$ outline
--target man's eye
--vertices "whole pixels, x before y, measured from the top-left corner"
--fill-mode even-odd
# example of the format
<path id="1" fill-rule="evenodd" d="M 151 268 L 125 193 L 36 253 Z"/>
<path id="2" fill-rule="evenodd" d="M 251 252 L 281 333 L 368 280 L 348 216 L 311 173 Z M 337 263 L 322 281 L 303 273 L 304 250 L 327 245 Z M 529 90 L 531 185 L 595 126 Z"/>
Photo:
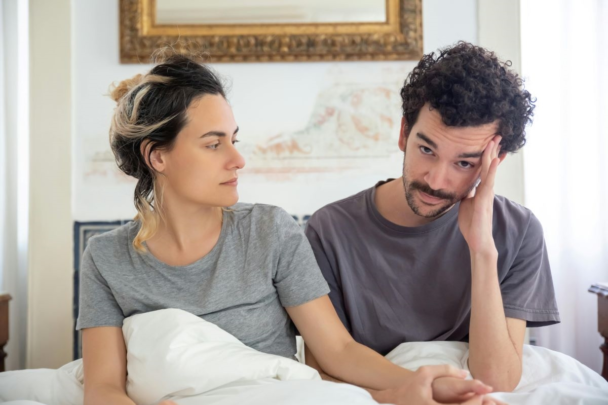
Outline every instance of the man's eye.
<path id="1" fill-rule="evenodd" d="M 466 169 L 471 168 L 474 166 L 470 163 L 466 161 L 461 161 L 457 163 L 459 167 Z"/>
<path id="2" fill-rule="evenodd" d="M 423 154 L 429 155 L 433 153 L 433 152 L 430 148 L 423 146 L 421 146 L 420 149 Z"/>

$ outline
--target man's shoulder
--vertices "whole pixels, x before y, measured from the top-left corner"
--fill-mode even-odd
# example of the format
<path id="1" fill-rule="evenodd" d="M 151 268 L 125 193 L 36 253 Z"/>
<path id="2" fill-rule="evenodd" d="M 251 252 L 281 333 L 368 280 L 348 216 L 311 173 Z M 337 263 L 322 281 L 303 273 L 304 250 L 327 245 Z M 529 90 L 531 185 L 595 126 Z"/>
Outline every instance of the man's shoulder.
<path id="1" fill-rule="evenodd" d="M 539 221 L 530 209 L 522 205 L 503 196 L 496 195 L 494 201 L 494 226 L 499 228 L 502 231 L 509 231 L 514 234 L 522 236 L 529 232 L 538 233 L 539 231 L 542 235 L 542 228 Z"/>
<path id="2" fill-rule="evenodd" d="M 367 212 L 367 202 L 368 196 L 373 190 L 369 188 L 345 198 L 326 205 L 315 212 L 308 221 L 308 224 L 314 227 L 320 226 L 320 224 L 327 224 L 331 223 L 342 222 L 346 219 L 352 220 L 355 217 L 363 215 Z"/>

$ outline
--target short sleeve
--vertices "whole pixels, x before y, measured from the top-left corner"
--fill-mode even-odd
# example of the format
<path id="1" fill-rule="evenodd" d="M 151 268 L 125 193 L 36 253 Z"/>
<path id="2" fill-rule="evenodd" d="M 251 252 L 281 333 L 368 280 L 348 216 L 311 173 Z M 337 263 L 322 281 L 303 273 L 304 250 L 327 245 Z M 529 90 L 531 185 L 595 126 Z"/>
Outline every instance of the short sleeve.
<path id="1" fill-rule="evenodd" d="M 320 237 L 314 225 L 315 221 L 311 218 L 308 223 L 305 232 L 318 264 L 325 279 L 329 286 L 330 290 L 329 297 L 340 319 L 348 331 L 352 334 L 350 323 L 346 314 L 343 294 L 340 281 L 330 262 L 328 255 L 324 247 Z"/>
<path id="2" fill-rule="evenodd" d="M 310 246 L 300 226 L 288 213 L 278 207 L 275 218 L 279 250 L 277 268 L 273 278 L 281 303 L 285 307 L 298 306 L 310 301 L 328 294 L 329 288 L 317 264 Z"/>
<path id="3" fill-rule="evenodd" d="M 76 329 L 79 330 L 92 327 L 109 326 L 113 326 L 122 327 L 124 315 L 111 290 L 95 263 L 93 256 L 93 252 L 96 247 L 93 239 L 91 239 L 83 255 L 81 264 L 79 286 L 79 312 Z"/>
<path id="4" fill-rule="evenodd" d="M 537 218 L 531 212 L 529 222 L 517 255 L 501 285 L 502 297 L 506 316 L 519 319 L 526 320 L 528 327 L 534 327 L 545 326 L 559 323 L 560 319 L 555 296 L 552 278 L 542 227 Z"/>

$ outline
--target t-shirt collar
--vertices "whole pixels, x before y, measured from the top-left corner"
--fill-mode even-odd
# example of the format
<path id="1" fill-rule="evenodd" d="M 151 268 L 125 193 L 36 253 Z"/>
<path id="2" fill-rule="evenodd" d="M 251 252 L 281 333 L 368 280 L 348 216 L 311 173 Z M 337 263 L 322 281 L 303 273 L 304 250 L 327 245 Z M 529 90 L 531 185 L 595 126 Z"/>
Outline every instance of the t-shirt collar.
<path id="1" fill-rule="evenodd" d="M 411 234 L 418 234 L 430 232 L 441 228 L 447 224 L 457 219 L 460 202 L 457 202 L 450 210 L 440 217 L 426 224 L 414 227 L 401 226 L 390 221 L 381 215 L 374 202 L 376 189 L 380 186 L 396 179 L 390 178 L 385 181 L 380 181 L 373 187 L 369 189 L 366 198 L 366 203 L 369 215 L 381 226 L 400 233 Z"/>

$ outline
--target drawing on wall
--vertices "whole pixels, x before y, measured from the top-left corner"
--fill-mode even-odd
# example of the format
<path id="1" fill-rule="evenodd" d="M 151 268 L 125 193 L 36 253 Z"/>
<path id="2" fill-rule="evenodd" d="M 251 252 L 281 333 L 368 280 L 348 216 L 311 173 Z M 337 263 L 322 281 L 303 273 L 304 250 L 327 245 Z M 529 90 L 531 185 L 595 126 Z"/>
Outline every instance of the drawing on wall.
<path id="1" fill-rule="evenodd" d="M 395 131 L 398 127 L 400 118 L 399 112 L 400 100 L 399 94 L 387 86 L 336 85 L 325 90 L 318 95 L 312 114 L 306 126 L 299 131 L 280 133 L 257 142 L 244 151 L 248 160 L 248 167 L 244 168 L 245 173 L 258 174 L 313 173 L 343 171 L 361 168 L 362 160 L 385 160 L 395 149 Z"/>
<path id="2" fill-rule="evenodd" d="M 397 145 L 401 115 L 401 101 L 399 90 L 407 73 L 406 66 L 383 72 L 382 79 L 371 83 L 361 80 L 361 70 L 352 76 L 338 68 L 328 74 L 329 79 L 316 96 L 311 111 L 301 127 L 294 130 L 270 131 L 258 128 L 254 130 L 248 129 L 246 136 L 238 146 L 245 158 L 248 165 L 240 172 L 250 178 L 256 177 L 264 181 L 290 181 L 299 176 L 308 174 L 339 173 L 367 170 L 384 165 L 398 152 Z M 129 178 L 120 172 L 116 165 L 106 137 L 85 143 L 84 180 L 99 180 L 129 182 Z M 239 124 L 247 128 L 247 123 L 239 119 Z M 247 106 L 251 108 L 268 108 L 263 106 Z"/>

